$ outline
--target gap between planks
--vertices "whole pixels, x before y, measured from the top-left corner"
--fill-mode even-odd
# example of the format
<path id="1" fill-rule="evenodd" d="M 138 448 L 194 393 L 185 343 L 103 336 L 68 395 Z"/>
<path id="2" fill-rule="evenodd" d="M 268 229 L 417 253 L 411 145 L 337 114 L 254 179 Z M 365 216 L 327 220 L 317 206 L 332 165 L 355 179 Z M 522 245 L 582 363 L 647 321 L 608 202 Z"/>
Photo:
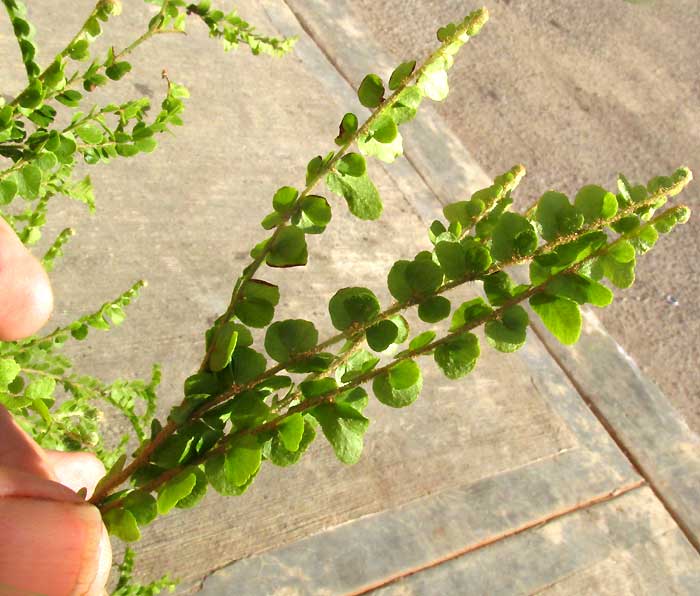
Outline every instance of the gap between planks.
<path id="1" fill-rule="evenodd" d="M 361 596 L 415 574 L 441 565 L 450 561 L 535 528 L 599 504 L 614 500 L 623 495 L 647 485 L 645 480 L 641 479 L 600 495 L 591 498 L 569 507 L 552 512 L 544 516 L 535 519 L 515 528 L 499 533 L 480 541 L 467 546 L 426 564 L 406 569 L 400 573 L 390 576 L 354 592 L 350 592 L 345 596 Z"/>
<path id="2" fill-rule="evenodd" d="M 559 367 L 590 410 L 634 468 L 637 473 L 641 476 L 676 524 L 694 549 L 700 554 L 700 541 L 689 528 L 678 513 L 665 497 L 663 492 L 658 486 L 653 477 L 620 436 L 616 429 L 608 420 L 565 364 L 550 347 L 540 331 L 530 324 L 531 329 L 539 339 L 546 350 Z"/>

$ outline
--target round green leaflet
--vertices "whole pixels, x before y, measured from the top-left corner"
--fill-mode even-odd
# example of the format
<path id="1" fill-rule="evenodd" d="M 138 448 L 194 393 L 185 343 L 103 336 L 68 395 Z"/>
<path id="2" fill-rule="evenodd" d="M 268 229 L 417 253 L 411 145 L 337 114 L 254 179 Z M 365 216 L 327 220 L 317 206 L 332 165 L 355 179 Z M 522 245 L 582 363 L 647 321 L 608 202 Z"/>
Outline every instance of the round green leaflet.
<path id="1" fill-rule="evenodd" d="M 265 349 L 270 356 L 278 362 L 286 362 L 294 357 L 315 347 L 318 340 L 318 333 L 313 323 L 299 318 L 275 322 L 268 327 L 265 338 Z"/>
<path id="2" fill-rule="evenodd" d="M 447 342 L 436 347 L 434 354 L 434 359 L 447 378 L 452 379 L 458 379 L 469 374 L 474 368 L 480 354 L 478 338 L 473 333 L 465 333 L 454 338 Z"/>
<path id="3" fill-rule="evenodd" d="M 432 296 L 420 304 L 418 308 L 418 315 L 421 320 L 428 323 L 435 323 L 440 321 L 449 316 L 451 309 L 451 304 L 449 300 L 443 296 Z"/>
<path id="4" fill-rule="evenodd" d="M 380 402 L 390 407 L 399 408 L 411 405 L 419 396 L 423 382 L 420 368 L 416 362 L 409 359 L 400 362 L 384 373 L 376 377 L 373 381 L 373 390 L 375 395 Z"/>
<path id="5" fill-rule="evenodd" d="M 366 333 L 367 344 L 375 351 L 381 352 L 387 349 L 391 344 L 395 342 L 399 334 L 399 330 L 396 324 L 390 320 L 383 320 L 369 328 Z"/>
<path id="6" fill-rule="evenodd" d="M 381 310 L 380 303 L 372 291 L 366 288 L 358 287 L 351 287 L 339 290 L 331 299 L 329 303 L 329 310 L 332 322 L 335 328 L 340 330 L 344 330 L 355 324 L 365 324 L 369 322 L 377 316 Z"/>
<path id="7" fill-rule="evenodd" d="M 358 97 L 362 105 L 369 108 L 375 108 L 384 100 L 384 87 L 380 77 L 375 74 L 368 74 L 361 83 L 358 89 Z"/>

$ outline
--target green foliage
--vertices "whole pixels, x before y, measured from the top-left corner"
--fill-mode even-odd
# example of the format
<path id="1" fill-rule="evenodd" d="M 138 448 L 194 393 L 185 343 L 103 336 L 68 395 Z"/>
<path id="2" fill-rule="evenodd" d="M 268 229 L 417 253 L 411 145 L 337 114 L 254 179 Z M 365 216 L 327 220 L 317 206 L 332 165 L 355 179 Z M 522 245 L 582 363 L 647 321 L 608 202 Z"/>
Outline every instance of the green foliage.
<path id="1" fill-rule="evenodd" d="M 388 86 L 390 90 L 394 91 L 400 87 L 404 82 L 413 72 L 416 66 L 416 60 L 411 60 L 402 63 L 398 66 L 396 68 L 392 73 L 389 80 Z"/>
<path id="2" fill-rule="evenodd" d="M 580 229 L 584 222 L 584 215 L 578 208 L 571 205 L 565 194 L 549 191 L 542 196 L 538 202 L 536 212 L 536 221 L 540 224 L 542 238 L 547 241 L 552 241 L 561 236 L 567 236 L 575 232 Z"/>
<path id="3" fill-rule="evenodd" d="M 92 329 L 106 330 L 125 321 L 125 309 L 138 294 L 144 283 L 139 282 L 116 299 L 102 305 L 98 310 L 54 331 L 46 336 L 14 342 L 0 343 L 0 402 L 11 411 L 21 425 L 29 429 L 41 445 L 47 448 L 67 450 L 88 449 L 95 451 L 107 466 L 120 456 L 130 435 L 124 435 L 116 446 L 109 448 L 103 443 L 100 430 L 103 419 L 99 412 L 99 403 L 115 409 L 129 421 L 133 433 L 141 441 L 147 437 L 156 406 L 156 388 L 160 381 L 160 370 L 156 366 L 150 381 L 118 379 L 109 384 L 89 376 L 70 373 L 71 362 L 59 352 L 64 344 L 72 340 L 84 340 Z"/>
<path id="4" fill-rule="evenodd" d="M 363 447 L 363 436 L 369 426 L 369 420 L 351 405 L 344 403 L 330 403 L 320 405 L 311 411 L 312 416 L 318 421 L 325 436 L 334 450 L 336 455 L 341 462 L 350 465 L 356 463 L 360 458 Z"/>
<path id="5" fill-rule="evenodd" d="M 621 175 L 615 194 L 599 186 L 583 186 L 572 204 L 564 194 L 548 190 L 524 215 L 513 211 L 514 193 L 526 171 L 518 165 L 466 199 L 444 205 L 443 218 L 430 224 L 426 249 L 397 261 L 388 269 L 387 286 L 395 302 L 384 307 L 373 291 L 364 287 L 343 287 L 329 299 L 329 318 L 337 333 L 320 341 L 316 325 L 302 317 L 273 321 L 282 298 L 279 287 L 262 279 L 264 268 L 302 267 L 310 260 L 307 235 L 322 235 L 332 223 L 332 202 L 313 191 L 322 180 L 360 220 L 373 220 L 382 216 L 383 203 L 371 177 L 372 157 L 390 164 L 404 152 L 400 128 L 415 117 L 424 97 L 441 102 L 449 92 L 448 73 L 461 46 L 480 31 L 489 16 L 484 8 L 437 30 L 440 46 L 421 65 L 411 59 L 395 67 L 385 84 L 378 75 L 368 74 L 357 88 L 360 103 L 372 111 L 363 122 L 353 112 L 343 115 L 332 151 L 309 160 L 302 187 L 281 186 L 272 197 L 272 211 L 260 222 L 267 235 L 250 250 L 250 260 L 235 283 L 229 305 L 204 336 L 204 354 L 198 369 L 185 380 L 183 400 L 170 411 L 164 424 L 154 418 L 160 372 L 156 366 L 150 380 L 117 380 L 110 384 L 70 373 L 71 363 L 59 351 L 65 342 L 86 339 L 91 329 L 108 329 L 124 322 L 124 310 L 144 284 L 139 283 L 113 301 L 46 336 L 0 344 L 0 401 L 48 448 L 96 450 L 110 470 L 90 500 L 100 508 L 110 533 L 126 541 L 138 540 L 144 527 L 173 509 L 194 507 L 212 486 L 221 495 L 243 495 L 266 461 L 285 468 L 298 462 L 321 431 L 342 463 L 358 462 L 370 420 L 363 414 L 370 398 L 363 387 L 371 382 L 374 395 L 384 406 L 405 407 L 416 401 L 423 387 L 422 356 L 430 356 L 448 380 L 466 377 L 475 367 L 482 348 L 473 330 L 482 326 L 489 347 L 511 353 L 525 344 L 529 319 L 525 301 L 552 334 L 565 344 L 576 342 L 581 332 L 581 305 L 608 306 L 614 297 L 608 283 L 622 289 L 634 281 L 636 259 L 690 215 L 687 207 L 665 207 L 693 177 L 686 168 L 635 186 Z M 20 2 L 3 0 L 14 27 L 29 80 L 26 88 L 11 102 L 0 105 L 0 155 L 11 164 L 0 172 L 0 205 L 12 207 L 2 214 L 27 246 L 39 240 L 50 202 L 60 194 L 96 208 L 90 177 L 73 178 L 79 156 L 89 166 L 156 150 L 158 136 L 181 124 L 187 90 L 166 78 L 167 90 L 159 112 L 152 116 L 147 98 L 83 108 L 93 90 L 130 77 L 129 53 L 157 33 L 184 32 L 187 14 L 200 19 L 227 50 L 243 42 L 255 53 L 284 54 L 293 41 L 263 37 L 237 15 L 214 8 L 209 1 L 151 0 L 160 8 L 141 37 L 121 51 L 109 49 L 103 57 L 93 52 L 93 42 L 121 6 L 116 0 L 101 0 L 76 36 L 43 72 L 36 65 L 31 29 Z M 125 416 L 133 430 L 114 445 L 103 444 L 99 403 Z M 116 594 L 153 594 L 169 585 L 167 578 L 144 588 L 131 583 L 132 555 L 127 551 Z M 49 271 L 73 232 L 68 228 L 59 234 L 42 259 Z M 517 286 L 505 269 L 517 264 L 529 264 L 529 282 Z M 456 296 L 468 284 L 478 284 L 486 298 Z M 412 330 L 402 312 L 417 306 L 416 329 Z M 126 445 L 133 438 L 139 443 L 127 464 Z"/>
<path id="6" fill-rule="evenodd" d="M 409 344 L 409 351 L 415 351 L 419 350 L 433 342 L 437 335 L 435 331 L 429 330 L 421 333 L 412 339 Z"/>
<path id="7" fill-rule="evenodd" d="M 418 310 L 418 315 L 421 320 L 428 323 L 436 323 L 448 317 L 451 310 L 451 304 L 449 300 L 442 296 L 433 296 L 419 304 Z"/>
<path id="8" fill-rule="evenodd" d="M 566 345 L 574 344 L 579 339 L 582 323 L 580 310 L 575 301 L 559 296 L 555 296 L 545 293 L 532 296 L 529 302 L 531 306 L 551 333 L 562 343 Z"/>
<path id="9" fill-rule="evenodd" d="M 280 297 L 279 288 L 275 285 L 262 280 L 250 279 L 243 284 L 239 294 L 240 297 L 234 312 L 237 318 L 246 325 L 258 328 L 267 326 L 274 317 L 274 310 L 279 301 Z"/>
<path id="10" fill-rule="evenodd" d="M 331 208 L 327 200 L 323 197 L 314 195 L 304 197 L 300 202 L 299 211 L 292 217 L 292 223 L 297 226 L 306 234 L 319 234 L 324 232 L 326 227 L 331 222 L 332 213 Z"/>
<path id="11" fill-rule="evenodd" d="M 261 463 L 262 452 L 260 446 L 255 438 L 247 437 L 238 441 L 224 453 L 219 453 L 207 460 L 205 471 L 207 478 L 214 489 L 224 496 L 241 495 L 248 487 L 257 473 Z"/>
<path id="12" fill-rule="evenodd" d="M 494 259 L 505 263 L 532 254 L 537 247 L 538 239 L 533 225 L 524 217 L 512 212 L 505 212 L 499 219 L 493 230 L 491 250 L 491 254 Z"/>
<path id="13" fill-rule="evenodd" d="M 277 228 L 277 235 L 271 238 L 267 251 L 266 262 L 268 266 L 281 268 L 294 267 L 306 265 L 308 258 L 308 251 L 306 242 L 304 232 L 300 227 L 293 225 L 289 225 Z"/>
<path id="14" fill-rule="evenodd" d="M 157 502 L 157 508 L 158 514 L 162 515 L 167 513 L 181 501 L 189 496 L 197 483 L 197 477 L 193 472 L 185 471 L 166 483 L 160 487 Z"/>
<path id="15" fill-rule="evenodd" d="M 215 372 L 222 370 L 229 365 L 238 340 L 237 325 L 230 321 L 220 327 L 219 331 L 214 339 L 213 344 L 212 351 L 209 362 L 210 369 Z"/>
<path id="16" fill-rule="evenodd" d="M 378 191 L 367 174 L 357 176 L 348 174 L 338 173 L 329 173 L 326 178 L 326 183 L 330 191 L 345 199 L 351 213 L 360 219 L 367 220 L 376 220 L 382 215 L 383 205 Z"/>
<path id="17" fill-rule="evenodd" d="M 284 420 L 279 426 L 278 433 L 282 446 L 289 452 L 296 452 L 299 448 L 304 432 L 305 425 L 303 416 L 299 413 L 297 413 Z"/>
<path id="18" fill-rule="evenodd" d="M 486 304 L 483 299 L 479 297 L 466 302 L 456 309 L 453 315 L 451 324 L 450 331 L 456 331 L 476 321 L 482 320 L 493 312 L 493 309 Z"/>
<path id="19" fill-rule="evenodd" d="M 141 538 L 141 534 L 134 516 L 127 508 L 122 509 L 113 509 L 104 514 L 103 519 L 105 525 L 109 533 L 117 537 L 126 542 L 133 542 L 137 541 Z"/>
<path id="20" fill-rule="evenodd" d="M 358 138 L 358 147 L 363 154 L 368 156 L 375 157 L 386 163 L 391 163 L 403 153 L 403 145 L 402 138 L 398 131 L 398 126 L 391 114 L 387 113 L 374 121 L 370 126 L 366 134 L 362 135 Z"/>
<path id="21" fill-rule="evenodd" d="M 299 461 L 310 445 L 315 440 L 316 434 L 314 424 L 310 421 L 310 417 L 303 416 L 303 432 L 296 448 L 292 450 L 287 445 L 293 446 L 293 443 L 289 436 L 296 429 L 287 430 L 283 432 L 282 430 L 265 445 L 263 449 L 263 454 L 272 464 L 282 467 L 287 467 L 295 464 Z M 290 418 L 295 418 L 295 415 Z"/>
<path id="22" fill-rule="evenodd" d="M 278 362 L 285 362 L 294 358 L 298 355 L 315 347 L 318 340 L 318 333 L 313 323 L 303 320 L 287 320 L 274 323 L 268 327 L 265 338 L 265 349 L 272 358 Z"/>
<path id="23" fill-rule="evenodd" d="M 26 7 L 20 0 L 2 0 L 6 9 L 16 38 L 18 42 L 23 63 L 29 80 L 35 79 L 40 73 L 40 68 L 35 59 L 37 52 L 37 47 L 33 40 L 35 33 L 35 29 L 31 23 L 27 20 Z"/>
<path id="24" fill-rule="evenodd" d="M 654 214 L 692 178 L 687 170 L 653 180 L 647 187 L 632 186 L 621 178 L 619 196 L 593 186 L 583 187 L 573 206 L 564 195 L 550 190 L 524 216 L 511 211 L 512 195 L 525 172 L 520 165 L 497 177 L 492 185 L 444 208 L 445 221 L 433 221 L 428 233 L 432 248 L 392 264 L 386 283 L 396 303 L 384 308 L 370 288 L 351 287 L 338 290 L 329 301 L 330 320 L 339 333 L 321 341 L 311 320 L 289 319 L 272 323 L 280 289 L 253 277 L 262 265 L 299 264 L 307 258 L 304 233 L 322 233 L 330 220 L 330 205 L 310 191 L 323 178 L 331 190 L 347 200 L 352 213 L 366 219 L 380 215 L 381 201 L 369 179 L 365 157 L 387 158 L 376 146 L 394 144 L 399 137 L 398 126 L 412 117 L 419 102 L 404 101 L 406 91 L 439 96 L 441 76 L 451 64 L 451 50 L 473 26 L 472 22 L 447 27 L 440 34 L 446 45 L 427 62 L 440 67 L 401 66 L 390 80 L 391 97 L 379 80 L 368 76 L 359 89 L 364 103 L 377 106 L 364 125 L 352 114 L 345 114 L 335 141 L 340 150 L 310 160 L 303 191 L 284 186 L 273 198 L 274 213 L 266 217 L 262 225 L 272 236 L 258 244 L 236 285 L 228 310 L 208 333 L 208 348 L 202 366 L 210 371 L 193 375 L 186 384 L 186 399 L 177 411 L 179 428 L 166 439 L 168 458 L 161 451 L 135 460 L 143 471 L 154 470 L 147 491 L 169 486 L 170 478 L 178 477 L 173 496 L 161 509 L 166 510 L 191 488 L 192 480 L 179 484 L 193 466 L 204 466 L 205 478 L 193 486 L 210 484 L 221 494 L 238 495 L 246 490 L 266 460 L 281 467 L 296 464 L 315 438 L 317 424 L 342 463 L 358 462 L 369 422 L 363 411 L 369 398 L 361 386 L 371 382 L 375 398 L 389 407 L 406 407 L 418 399 L 424 381 L 419 358 L 429 354 L 448 379 L 461 379 L 473 371 L 480 355 L 479 339 L 471 331 L 482 325 L 488 344 L 500 352 L 513 352 L 526 343 L 529 317 L 522 304 L 527 301 L 549 330 L 565 344 L 577 340 L 581 330 L 580 305 L 606 306 L 613 299 L 612 291 L 598 280 L 606 278 L 621 286 L 639 254 L 650 250 L 660 235 L 688 218 L 688 209 L 679 206 Z M 252 348 L 255 342 L 248 332 L 241 347 L 243 325 L 227 325 L 232 314 L 246 325 L 266 328 L 264 349 L 278 364 L 266 370 L 264 357 Z M 402 352 L 391 348 L 409 339 L 409 325 L 399 313 L 415 305 L 422 323 L 449 325 L 448 330 L 419 330 Z M 470 282 L 481 282 L 486 298 L 471 298 L 454 309 L 445 293 Z M 235 332 L 239 335 L 229 363 L 220 370 L 213 360 L 219 336 L 226 347 Z M 504 269 L 523 262 L 530 265 L 530 283 L 516 285 Z M 129 507 L 123 499 L 111 502 L 105 489 L 95 500 L 107 511 Z M 297 226 L 282 249 L 278 239 Z M 363 155 L 348 151 L 355 142 Z M 327 351 L 343 341 L 337 352 Z M 276 376 L 285 369 L 291 377 Z"/>
<path id="25" fill-rule="evenodd" d="M 339 134 L 335 139 L 335 143 L 340 146 L 348 144 L 352 141 L 354 135 L 357 131 L 359 125 L 357 116 L 353 113 L 348 112 L 344 115 L 339 126 Z"/>
<path id="26" fill-rule="evenodd" d="M 120 50 L 112 47 L 100 55 L 92 46 L 110 20 L 122 12 L 120 0 L 99 0 L 66 47 L 42 70 L 37 59 L 38 51 L 24 4 L 18 0 L 3 0 L 27 75 L 27 85 L 13 100 L 0 99 L 0 163 L 0 214 L 28 247 L 39 242 L 50 205 L 61 195 L 85 204 L 93 212 L 96 205 L 90 176 L 75 176 L 81 160 L 90 166 L 154 151 L 159 136 L 181 125 L 187 89 L 165 78 L 165 96 L 158 110 L 144 97 L 117 103 L 96 104 L 89 96 L 93 90 L 127 79 L 133 69 L 128 55 L 144 42 L 162 33 L 184 33 L 187 15 L 202 20 L 228 51 L 243 42 L 255 53 L 282 55 L 290 50 L 295 40 L 261 36 L 234 11 L 226 13 L 203 1 L 195 5 L 179 0 L 156 0 L 159 9 L 141 36 Z M 147 441 L 162 428 L 154 419 L 160 371 L 156 366 L 150 380 L 123 380 L 106 383 L 92 377 L 71 372 L 71 361 L 60 353 L 64 343 L 87 338 L 91 329 L 105 330 L 124 322 L 124 310 L 144 284 L 140 283 L 102 308 L 46 335 L 17 342 L 0 342 L 0 401 L 43 447 L 66 450 L 93 450 L 117 475 L 129 440 Z M 209 369 L 217 375 L 230 374 L 232 354 L 253 343 L 249 330 L 226 317 L 220 333 L 208 335 L 212 354 Z M 155 518 L 143 515 L 145 509 L 130 497 L 128 508 L 105 512 L 105 521 L 112 532 L 126 540 L 139 539 L 139 527 Z M 194 477 L 195 485 L 184 499 L 181 480 L 172 481 L 160 491 L 158 505 L 163 513 L 173 506 L 193 505 L 206 491 L 206 478 L 196 470 L 186 477 L 189 485 Z M 330 222 L 330 208 L 321 197 L 307 197 L 296 221 L 303 234 L 320 232 Z M 175 585 L 165 579 L 147 586 L 135 585 L 131 576 L 133 557 L 127 552 L 115 595 L 152 595 Z M 270 318 L 277 301 L 269 292 L 246 291 L 244 310 L 254 323 L 266 325 Z M 48 272 L 54 268 L 75 231 L 66 227 L 50 244 L 40 261 Z M 103 439 L 102 424 L 113 423 L 114 414 L 123 415 L 131 426 L 131 432 L 109 442 Z M 295 243 L 281 242 L 269 260 L 285 264 L 299 259 L 299 252 L 290 255 Z M 256 358 L 244 352 L 241 359 L 254 367 Z"/>
<path id="27" fill-rule="evenodd" d="M 381 78 L 375 74 L 368 74 L 361 83 L 358 89 L 358 97 L 362 105 L 369 108 L 375 108 L 380 105 L 384 98 L 385 90 Z"/>
<path id="28" fill-rule="evenodd" d="M 158 580 L 147 585 L 138 584 L 134 581 L 133 574 L 135 555 L 132 549 L 126 547 L 123 559 L 118 568 L 118 576 L 116 586 L 112 596 L 155 596 L 165 590 L 169 592 L 173 592 L 177 584 L 170 580 L 167 575 Z"/>
<path id="29" fill-rule="evenodd" d="M 599 220 L 606 220 L 611 218 L 617 213 L 618 205 L 614 194 L 596 185 L 589 185 L 584 187 L 577 193 L 574 204 L 576 209 L 583 215 L 585 223 L 589 224 Z"/>
<path id="30" fill-rule="evenodd" d="M 339 382 L 346 383 L 367 373 L 377 366 L 380 361 L 380 357 L 376 357 L 366 350 L 360 349 L 342 363 L 339 367 L 336 377 Z"/>
<path id="31" fill-rule="evenodd" d="M 399 329 L 393 321 L 389 320 L 383 320 L 366 329 L 366 339 L 369 347 L 378 352 L 384 351 L 397 340 L 399 333 Z"/>
<path id="32" fill-rule="evenodd" d="M 286 54 L 293 48 L 296 38 L 281 39 L 260 35 L 255 31 L 255 27 L 241 18 L 235 9 L 227 13 L 213 6 L 211 0 L 201 0 L 195 4 L 184 0 L 145 0 L 164 8 L 151 22 L 149 26 L 161 28 L 172 27 L 174 31 L 185 32 L 186 16 L 191 15 L 199 17 L 208 28 L 211 37 L 219 39 L 225 52 L 236 49 L 241 43 L 247 45 L 254 55 L 263 54 L 274 56 L 282 56 Z"/>
<path id="33" fill-rule="evenodd" d="M 527 313 L 520 305 L 513 305 L 502 310 L 500 318 L 487 321 L 485 325 L 485 333 L 488 341 L 493 347 L 499 351 L 507 353 L 513 352 L 520 348 L 525 342 L 526 338 L 526 332 L 529 321 Z"/>
<path id="34" fill-rule="evenodd" d="M 280 213 L 285 213 L 295 202 L 299 195 L 298 191 L 294 187 L 284 186 L 277 190 L 272 201 L 274 210 Z"/>

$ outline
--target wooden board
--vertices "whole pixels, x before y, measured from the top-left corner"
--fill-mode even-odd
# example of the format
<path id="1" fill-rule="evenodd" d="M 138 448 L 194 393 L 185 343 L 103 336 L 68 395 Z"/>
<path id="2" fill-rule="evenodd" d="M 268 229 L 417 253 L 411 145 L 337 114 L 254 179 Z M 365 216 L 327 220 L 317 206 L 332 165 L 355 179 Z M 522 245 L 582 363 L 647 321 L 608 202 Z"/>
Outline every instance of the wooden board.
<path id="1" fill-rule="evenodd" d="M 700 550 L 700 517 L 698 513 L 698 501 L 700 494 L 700 438 L 688 428 L 687 424 L 660 390 L 643 375 L 634 362 L 608 334 L 592 312 L 586 311 L 584 319 L 584 326 L 581 339 L 572 349 L 563 349 L 539 323 L 538 333 L 551 353 L 574 382 L 578 391 L 600 419 L 604 421 L 609 431 L 624 448 L 628 457 L 648 480 L 695 547 Z"/>
<path id="2" fill-rule="evenodd" d="M 618 498 L 574 513 L 472 552 L 441 565 L 404 578 L 372 593 L 377 596 L 413 596 L 439 594 L 464 594 L 466 588 L 470 593 L 503 596 L 512 594 L 618 596 L 694 595 L 700 593 L 700 557 L 649 489 L 643 488 L 626 494 Z"/>
<path id="3" fill-rule="evenodd" d="M 385 596 L 431 596 L 435 594 L 476 594 L 501 595 L 522 594 L 656 595 L 695 595 L 700 588 L 700 557 L 648 487 L 635 488 L 563 511 L 550 510 L 545 517 L 524 521 L 515 516 L 504 526 L 497 513 L 505 497 L 509 507 L 514 495 L 528 488 L 519 484 L 527 475 L 515 473 L 512 480 L 512 494 L 499 494 L 493 483 L 452 490 L 324 532 L 284 548 L 242 561 L 213 574 L 203 583 L 202 596 L 225 596 L 235 586 L 237 593 L 249 595 L 304 596 L 370 593 Z"/>

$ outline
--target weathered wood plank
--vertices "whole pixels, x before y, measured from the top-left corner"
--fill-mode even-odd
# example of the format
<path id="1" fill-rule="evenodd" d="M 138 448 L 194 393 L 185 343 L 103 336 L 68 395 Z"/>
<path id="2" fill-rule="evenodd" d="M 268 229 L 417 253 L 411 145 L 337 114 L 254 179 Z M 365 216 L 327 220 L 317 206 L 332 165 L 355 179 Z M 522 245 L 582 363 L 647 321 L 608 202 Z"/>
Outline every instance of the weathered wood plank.
<path id="1" fill-rule="evenodd" d="M 641 488 L 610 501 L 564 516 L 544 525 L 490 545 L 432 568 L 407 577 L 372 592 L 375 596 L 426 596 L 436 594 L 486 594 L 493 596 L 520 594 L 556 595 L 587 594 L 598 596 L 681 595 L 693 596 L 700 593 L 700 556 L 690 544 L 649 488 Z"/>
<path id="2" fill-rule="evenodd" d="M 204 583 L 202 593 L 208 596 L 222 596 L 229 593 L 233 586 L 244 595 L 284 594 L 290 596 L 364 593 L 368 589 L 471 549 L 591 502 L 609 497 L 607 483 L 593 480 L 590 471 L 599 464 L 589 451 L 573 450 L 545 462 L 537 462 L 502 475 L 488 478 L 464 487 L 447 489 L 439 493 L 338 526 L 282 548 L 241 560 L 212 574 Z M 588 495 L 578 502 L 573 495 Z M 437 591 L 433 593 L 464 593 Z"/>
<path id="3" fill-rule="evenodd" d="M 580 392 L 606 423 L 638 467 L 650 480 L 678 521 L 687 531 L 696 548 L 700 548 L 700 517 L 698 513 L 698 501 L 700 497 L 700 438 L 690 430 L 685 422 L 658 388 L 643 375 L 636 364 L 608 334 L 591 311 L 586 311 L 584 326 L 579 344 L 565 350 L 537 321 L 536 326 L 542 340 L 574 382 Z"/>

